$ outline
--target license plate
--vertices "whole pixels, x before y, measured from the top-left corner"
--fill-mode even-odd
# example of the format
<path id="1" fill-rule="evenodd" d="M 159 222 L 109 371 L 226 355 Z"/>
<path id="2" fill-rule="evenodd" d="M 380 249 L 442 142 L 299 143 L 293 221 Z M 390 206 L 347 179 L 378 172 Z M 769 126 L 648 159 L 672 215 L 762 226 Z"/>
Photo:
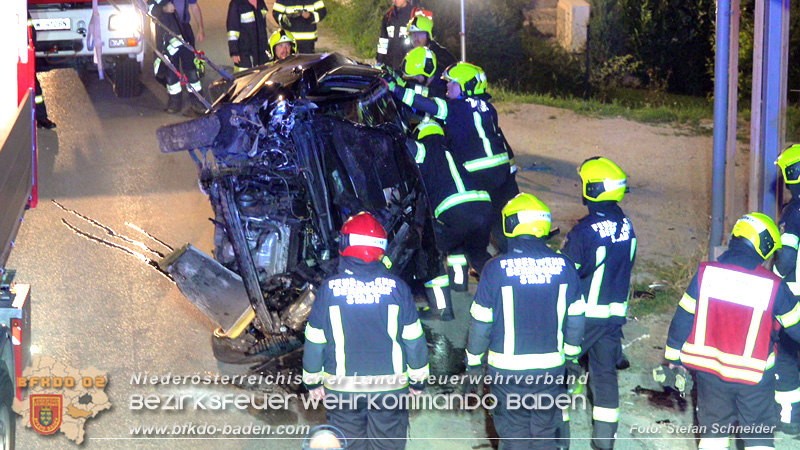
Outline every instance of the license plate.
<path id="1" fill-rule="evenodd" d="M 111 48 L 126 47 L 127 45 L 127 38 L 111 38 L 113 39 L 109 39 L 109 47 Z"/>
<path id="2" fill-rule="evenodd" d="M 56 18 L 54 19 L 34 19 L 33 24 L 34 28 L 38 31 L 71 30 L 71 22 L 70 18 Z"/>

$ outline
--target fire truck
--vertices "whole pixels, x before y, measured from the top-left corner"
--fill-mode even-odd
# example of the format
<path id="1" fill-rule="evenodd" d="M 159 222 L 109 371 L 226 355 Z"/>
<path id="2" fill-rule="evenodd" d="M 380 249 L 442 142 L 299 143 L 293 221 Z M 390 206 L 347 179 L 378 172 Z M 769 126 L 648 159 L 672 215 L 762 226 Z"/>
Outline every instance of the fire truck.
<path id="1" fill-rule="evenodd" d="M 0 17 L 0 40 L 5 43 L 0 48 L 0 83 L 18 88 L 0 90 L 0 449 L 13 449 L 15 440 L 16 416 L 12 409 L 14 397 L 22 401 L 22 391 L 16 386 L 16 381 L 30 361 L 30 285 L 19 283 L 15 280 L 15 271 L 5 267 L 14 246 L 14 240 L 22 224 L 22 218 L 26 211 L 36 206 L 38 199 L 36 166 L 37 162 L 34 90 L 34 52 L 28 28 L 25 0 L 4 0 L 4 13 Z"/>
<path id="2" fill-rule="evenodd" d="M 93 0 L 28 0 L 29 11 L 36 34 L 35 50 L 38 67 L 74 67 L 80 70 L 99 70 L 108 77 L 114 87 L 115 94 L 121 98 L 134 97 L 141 92 L 140 74 L 143 67 L 146 47 L 143 32 L 145 28 L 144 14 L 132 2 L 138 2 L 139 6 L 145 5 L 139 0 Z"/>

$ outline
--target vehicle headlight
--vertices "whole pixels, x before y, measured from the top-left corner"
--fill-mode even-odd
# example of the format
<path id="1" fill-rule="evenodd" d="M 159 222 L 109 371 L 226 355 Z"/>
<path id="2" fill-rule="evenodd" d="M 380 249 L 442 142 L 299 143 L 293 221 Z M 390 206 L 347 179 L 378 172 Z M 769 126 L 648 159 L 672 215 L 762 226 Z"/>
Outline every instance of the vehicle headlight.
<path id="1" fill-rule="evenodd" d="M 125 12 L 116 14 L 110 16 L 108 30 L 124 32 L 132 35 L 133 34 L 141 31 L 141 22 L 137 13 L 131 12 Z"/>

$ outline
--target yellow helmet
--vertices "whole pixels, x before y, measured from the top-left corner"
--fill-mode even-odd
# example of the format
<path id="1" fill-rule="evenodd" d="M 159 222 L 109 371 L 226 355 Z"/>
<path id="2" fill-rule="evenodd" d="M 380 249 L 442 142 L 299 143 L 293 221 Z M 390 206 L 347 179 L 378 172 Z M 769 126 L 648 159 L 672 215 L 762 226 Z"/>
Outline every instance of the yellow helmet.
<path id="1" fill-rule="evenodd" d="M 444 131 L 440 124 L 434 120 L 426 119 L 421 122 L 418 125 L 414 130 L 412 134 L 416 140 L 420 140 L 428 136 L 435 135 L 439 135 L 444 136 Z"/>
<path id="2" fill-rule="evenodd" d="M 532 235 L 536 237 L 541 237 L 549 235 L 551 227 L 551 216 L 549 208 L 535 196 L 525 193 L 520 193 L 508 202 L 502 210 L 503 226 L 503 231 L 506 237 L 513 237 L 521 235 Z"/>
<path id="3" fill-rule="evenodd" d="M 781 243 L 780 232 L 774 221 L 768 216 L 762 213 L 755 212 L 747 214 L 738 220 L 734 225 L 731 235 L 731 237 L 740 237 L 750 242 L 758 254 L 765 260 L 771 256 L 774 251 L 781 248 Z"/>
<path id="4" fill-rule="evenodd" d="M 413 77 L 421 74 L 427 78 L 433 77 L 437 67 L 437 62 L 435 54 L 431 50 L 426 47 L 417 47 L 408 52 L 403 61 L 402 66 L 405 77 Z"/>
<path id="5" fill-rule="evenodd" d="M 800 144 L 796 144 L 783 151 L 776 161 L 775 164 L 780 167 L 786 184 L 795 184 L 800 183 Z"/>
<path id="6" fill-rule="evenodd" d="M 433 20 L 425 15 L 419 14 L 412 17 L 407 26 L 407 33 L 422 32 L 427 32 L 430 40 L 432 38 Z"/>
<path id="7" fill-rule="evenodd" d="M 287 42 L 292 44 L 292 54 L 297 54 L 297 44 L 295 39 L 293 35 L 289 30 L 279 29 L 270 36 L 269 41 L 270 52 L 274 58 L 275 52 L 275 48 L 278 44 Z"/>
<path id="8" fill-rule="evenodd" d="M 624 196 L 627 190 L 626 175 L 619 166 L 607 158 L 601 157 L 596 157 L 585 160 L 577 170 L 582 180 L 582 185 L 583 197 L 590 201 L 596 202 L 605 201 L 620 201 Z"/>
<path id="9" fill-rule="evenodd" d="M 457 82 L 460 86 L 464 95 L 469 96 L 484 94 L 488 86 L 486 75 L 482 68 L 472 64 L 464 62 L 457 62 L 448 67 L 443 74 L 441 78 L 448 82 L 453 81 Z"/>

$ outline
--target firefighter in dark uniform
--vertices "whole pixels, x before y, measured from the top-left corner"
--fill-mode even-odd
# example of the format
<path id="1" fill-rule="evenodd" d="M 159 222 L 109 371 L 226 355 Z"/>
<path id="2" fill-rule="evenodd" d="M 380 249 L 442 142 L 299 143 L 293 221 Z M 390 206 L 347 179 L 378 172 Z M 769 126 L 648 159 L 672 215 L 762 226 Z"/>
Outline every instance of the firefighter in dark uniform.
<path id="1" fill-rule="evenodd" d="M 202 87 L 194 53 L 185 46 L 177 39 L 165 31 L 159 26 L 156 30 L 156 44 L 159 51 L 164 54 L 175 67 L 185 76 L 188 83 L 194 91 L 202 95 Z M 149 0 L 149 8 L 151 13 L 173 33 L 178 35 L 186 42 L 193 46 L 195 41 L 190 21 L 189 9 L 191 5 L 196 5 L 196 1 L 187 0 L 174 3 L 170 0 Z M 172 70 L 162 66 L 162 61 L 157 56 L 154 63 L 156 76 L 160 77 L 160 73 L 165 73 L 166 85 L 169 96 L 166 112 L 171 113 L 179 113 L 182 109 L 182 82 Z M 206 109 L 202 102 L 192 93 L 191 98 L 192 110 L 196 113 L 202 113 Z"/>
<path id="2" fill-rule="evenodd" d="M 228 10 L 227 23 L 229 53 L 234 63 L 236 72 L 267 63 L 270 57 L 268 49 L 267 8 L 263 0 L 255 0 L 255 6 L 248 0 L 231 0 Z"/>
<path id="3" fill-rule="evenodd" d="M 697 383 L 697 419 L 702 430 L 699 448 L 704 449 L 729 449 L 729 435 L 739 433 L 746 448 L 774 448 L 773 431 L 776 424 L 774 396 L 775 385 L 774 356 L 772 334 L 778 322 L 793 339 L 800 340 L 800 312 L 797 301 L 786 283 L 761 265 L 781 244 L 779 231 L 772 219 L 760 212 L 744 215 L 734 226 L 727 251 L 715 262 L 702 262 L 680 302 L 670 326 L 665 355 L 672 368 L 679 364 L 695 371 Z M 736 423 L 743 428 L 736 430 L 730 427 Z"/>
<path id="4" fill-rule="evenodd" d="M 484 268 L 471 310 L 472 319 L 466 351 L 468 377 L 482 376 L 482 357 L 488 351 L 489 375 L 494 381 L 490 388 L 498 402 L 494 410 L 494 425 L 501 439 L 500 449 L 552 449 L 555 445 L 556 431 L 562 412 L 557 408 L 542 409 L 514 408 L 509 403 L 509 395 L 548 394 L 554 398 L 565 393 L 564 386 L 556 378 L 564 375 L 566 361 L 578 356 L 583 335 L 585 303 L 580 291 L 580 281 L 573 263 L 547 246 L 545 242 L 550 233 L 551 221 L 549 209 L 531 194 L 519 194 L 503 208 L 504 231 L 509 238 L 509 253 L 491 259 Z"/>
<path id="5" fill-rule="evenodd" d="M 437 248 L 445 255 L 456 255 L 466 259 L 476 271 L 480 272 L 490 257 L 486 249 L 489 243 L 489 234 L 491 207 L 489 194 L 476 188 L 465 169 L 456 163 L 446 147 L 444 132 L 441 126 L 433 120 L 426 120 L 419 124 L 414 132 L 414 139 L 407 141 L 409 149 L 419 168 L 428 196 L 431 209 L 435 218 L 434 227 Z M 420 312 L 421 319 L 432 319 L 450 320 L 454 319 L 450 291 L 451 282 L 460 291 L 466 290 L 468 278 L 464 271 L 454 273 L 444 274 L 425 284 L 430 307 Z"/>
<path id="6" fill-rule="evenodd" d="M 409 89 L 390 84 L 396 97 L 416 110 L 424 112 L 443 122 L 449 149 L 456 162 L 464 166 L 480 189 L 488 192 L 491 196 L 493 209 L 492 218 L 492 234 L 498 242 L 501 252 L 505 251 L 505 237 L 502 231 L 501 211 L 505 204 L 519 192 L 515 178 L 513 160 L 513 153 L 499 126 L 497 112 L 489 101 L 492 97 L 486 93 L 486 76 L 481 68 L 468 63 L 460 62 L 445 69 L 443 77 L 447 82 L 447 100 L 439 98 L 428 98 Z"/>
<path id="7" fill-rule="evenodd" d="M 306 54 L 315 53 L 315 43 L 318 37 L 317 28 L 317 24 L 327 16 L 327 10 L 323 0 L 276 0 L 273 6 L 273 16 L 280 27 L 291 32 L 296 40 L 297 44 L 297 52 Z"/>
<path id="8" fill-rule="evenodd" d="M 783 278 L 796 298 L 800 295 L 800 285 L 797 272 L 798 268 L 798 242 L 800 242 L 800 145 L 794 145 L 783 152 L 775 163 L 780 167 L 786 185 L 791 192 L 792 198 L 782 209 L 779 225 L 781 230 L 781 247 L 776 253 L 774 271 Z M 777 429 L 791 435 L 800 433 L 800 371 L 798 367 L 800 360 L 800 344 L 789 337 L 782 329 L 779 333 L 778 350 L 775 364 L 776 378 L 776 386 L 775 399 L 779 406 L 780 418 Z"/>
<path id="9" fill-rule="evenodd" d="M 286 30 L 280 29 L 271 34 L 269 41 L 270 53 L 272 54 L 272 58 L 270 62 L 276 62 L 287 58 L 297 53 L 297 44 L 292 33 Z"/>
<path id="10" fill-rule="evenodd" d="M 436 56 L 438 67 L 436 72 L 432 78 L 440 79 L 444 69 L 458 62 L 449 51 L 433 39 L 432 31 L 433 29 L 433 19 L 424 15 L 415 15 L 409 22 L 407 29 L 408 34 L 414 48 L 425 47 L 429 48 Z"/>
<path id="11" fill-rule="evenodd" d="M 621 356 L 622 327 L 626 322 L 627 302 L 629 294 L 631 272 L 635 261 L 636 238 L 631 222 L 617 204 L 624 196 L 627 189 L 625 173 L 615 163 L 605 158 L 597 157 L 586 160 L 578 169 L 582 182 L 583 200 L 590 212 L 568 233 L 562 252 L 575 262 L 581 281 L 582 293 L 586 301 L 586 328 L 582 347 L 584 353 L 588 353 L 590 386 L 593 393 L 593 441 L 596 447 L 602 449 L 613 448 L 619 417 L 619 395 L 616 365 Z"/>
<path id="12" fill-rule="evenodd" d="M 426 47 L 418 47 L 413 49 L 406 55 L 401 64 L 402 70 L 402 77 L 407 83 L 404 87 L 413 89 L 414 93 L 419 94 L 425 97 L 436 97 L 440 98 L 446 96 L 447 88 L 446 83 L 441 77 L 436 75 L 439 70 L 439 66 L 437 57 L 435 53 Z"/>
<path id="13" fill-rule="evenodd" d="M 327 411 L 328 423 L 342 430 L 350 443 L 347 449 L 401 449 L 405 447 L 409 418 L 408 410 L 399 397 L 408 394 L 419 395 L 429 372 L 427 345 L 410 288 L 400 278 L 390 274 L 381 260 L 386 247 L 387 236 L 381 224 L 369 213 L 361 213 L 350 218 L 342 227 L 339 272 L 321 284 L 306 327 L 303 363 L 303 379 L 312 396 L 320 398 L 326 394 L 357 403 L 348 408 L 345 402 Z M 375 401 L 369 406 L 367 394 Z"/>
<path id="14" fill-rule="evenodd" d="M 378 64 L 385 64 L 395 70 L 400 71 L 402 61 L 406 54 L 414 48 L 408 35 L 407 30 L 407 26 L 412 17 L 423 11 L 419 8 L 415 7 L 412 0 L 392 0 L 393 5 L 384 16 L 382 20 L 380 36 L 378 42 L 376 60 Z"/>

